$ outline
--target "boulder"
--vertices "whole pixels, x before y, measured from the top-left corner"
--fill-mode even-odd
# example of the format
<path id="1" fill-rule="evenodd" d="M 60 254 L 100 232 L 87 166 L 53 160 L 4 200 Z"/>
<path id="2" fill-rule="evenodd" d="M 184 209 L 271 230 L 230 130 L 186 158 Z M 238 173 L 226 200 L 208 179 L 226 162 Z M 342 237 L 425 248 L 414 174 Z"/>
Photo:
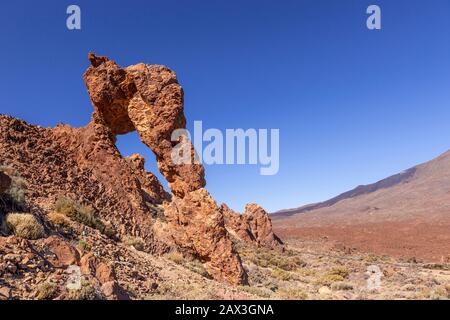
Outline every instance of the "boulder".
<path id="1" fill-rule="evenodd" d="M 65 268 L 71 265 L 78 265 L 80 258 L 78 252 L 70 243 L 59 237 L 55 236 L 51 236 L 46 239 L 43 242 L 46 247 L 48 251 L 49 251 L 55 256 L 50 256 L 48 259 L 53 266 L 57 268 Z"/>
<path id="2" fill-rule="evenodd" d="M 224 216 L 225 224 L 226 228 L 238 238 L 250 244 L 266 247 L 271 249 L 280 247 L 283 243 L 279 237 L 274 234 L 271 221 L 268 213 L 263 208 L 256 204 L 249 204 L 246 206 L 244 214 L 240 214 L 230 209 L 226 204 L 221 204 L 221 210 Z"/>

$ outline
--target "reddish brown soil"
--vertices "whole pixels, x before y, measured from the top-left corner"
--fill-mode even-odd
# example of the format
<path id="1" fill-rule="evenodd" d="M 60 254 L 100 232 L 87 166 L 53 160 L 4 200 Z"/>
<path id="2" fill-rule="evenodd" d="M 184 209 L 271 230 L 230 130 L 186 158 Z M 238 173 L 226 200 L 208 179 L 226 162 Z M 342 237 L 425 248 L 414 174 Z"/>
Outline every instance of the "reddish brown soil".
<path id="1" fill-rule="evenodd" d="M 321 238 L 326 237 L 331 241 L 336 241 L 344 246 L 364 252 L 370 252 L 379 255 L 387 255 L 399 258 L 409 259 L 414 257 L 419 260 L 438 262 L 450 262 L 450 220 L 441 224 L 430 224 L 411 221 L 403 221 L 401 222 L 392 222 L 365 224 L 349 226 L 309 227 L 301 228 L 275 227 L 275 231 L 284 239 L 297 238 Z"/>

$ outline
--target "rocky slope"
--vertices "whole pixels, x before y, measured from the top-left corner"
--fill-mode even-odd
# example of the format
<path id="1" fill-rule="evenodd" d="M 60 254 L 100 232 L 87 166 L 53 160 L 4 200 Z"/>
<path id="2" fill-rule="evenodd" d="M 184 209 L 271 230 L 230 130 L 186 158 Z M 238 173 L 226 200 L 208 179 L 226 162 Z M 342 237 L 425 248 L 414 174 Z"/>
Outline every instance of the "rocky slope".
<path id="1" fill-rule="evenodd" d="M 296 209 L 279 212 L 272 215 L 275 229 L 281 236 L 298 238 L 327 236 L 331 240 L 339 241 L 348 246 L 381 254 L 388 254 L 396 256 L 414 257 L 427 260 L 440 261 L 446 261 L 450 259 L 450 152 L 447 152 L 437 158 L 371 185 L 361 186 L 328 201 Z"/>
<path id="2" fill-rule="evenodd" d="M 121 298 L 127 295 L 111 274 L 106 281 L 97 266 L 112 261 L 103 251 L 88 257 L 73 245 L 89 234 L 96 233 L 96 241 L 106 241 L 113 247 L 129 242 L 150 254 L 161 255 L 176 252 L 199 262 L 209 275 L 216 280 L 236 285 L 247 284 L 247 276 L 239 256 L 230 238 L 229 230 L 233 230 L 234 225 L 226 224 L 223 211 L 205 189 L 204 167 L 196 162 L 192 143 L 181 136 L 178 142 L 192 151 L 192 164 L 174 164 L 170 156 L 176 143 L 170 140 L 173 130 L 185 128 L 186 122 L 183 107 L 183 91 L 173 71 L 164 66 L 139 64 L 125 68 L 120 67 L 110 59 L 89 54 L 91 65 L 83 76 L 94 107 L 92 121 L 83 128 L 73 128 L 67 125 L 59 125 L 54 128 L 42 128 L 5 115 L 0 115 L 0 211 L 1 235 L 11 237 L 1 239 L 1 255 L 18 254 L 14 261 L 18 266 L 40 265 L 40 272 L 47 269 L 63 275 L 68 265 L 81 267 L 101 287 L 108 281 L 107 297 Z M 123 158 L 115 145 L 116 135 L 136 130 L 143 142 L 156 154 L 159 169 L 169 183 L 171 193 L 166 192 L 154 175 L 144 169 L 145 159 L 139 155 Z M 248 231 L 253 246 L 281 247 L 281 243 L 273 233 L 268 213 L 258 207 Z M 70 261 L 60 266 L 58 261 L 66 258 L 57 256 L 61 250 L 70 257 Z M 2 256 L 0 267 L 8 271 L 9 261 Z M 57 249 L 45 251 L 46 241 L 53 243 Z M 51 262 L 51 257 L 57 257 L 56 264 Z"/>

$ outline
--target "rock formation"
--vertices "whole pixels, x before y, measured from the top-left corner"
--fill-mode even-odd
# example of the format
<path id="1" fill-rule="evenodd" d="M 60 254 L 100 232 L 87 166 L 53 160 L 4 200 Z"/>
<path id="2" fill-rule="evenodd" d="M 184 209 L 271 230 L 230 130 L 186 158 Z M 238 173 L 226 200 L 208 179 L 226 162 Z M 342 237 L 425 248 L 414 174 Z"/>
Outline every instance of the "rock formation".
<path id="1" fill-rule="evenodd" d="M 182 197 L 188 192 L 193 191 L 205 186 L 204 171 L 203 166 L 194 163 L 179 165 L 172 162 L 172 148 L 177 142 L 171 141 L 171 134 L 178 129 L 185 129 L 186 121 L 183 110 L 183 90 L 177 81 L 175 73 L 164 66 L 139 64 L 122 69 L 114 62 L 105 57 L 98 57 L 91 53 L 89 57 L 91 64 L 84 76 L 85 81 L 95 109 L 93 119 L 95 123 L 105 124 L 114 135 L 137 131 L 142 141 L 155 153 L 159 169 L 166 178 L 174 195 Z M 193 151 L 192 158 L 193 163 L 195 154 Z"/>
<path id="2" fill-rule="evenodd" d="M 267 212 L 263 208 L 256 204 L 247 204 L 245 208 L 245 213 L 242 215 L 231 210 L 226 204 L 222 204 L 221 209 L 224 216 L 226 228 L 237 237 L 248 243 L 269 248 L 279 248 L 283 243 L 273 232 L 271 220 Z"/>
<path id="3" fill-rule="evenodd" d="M 187 127 L 183 107 L 183 90 L 177 81 L 175 73 L 165 66 L 138 64 L 123 69 L 106 57 L 98 57 L 92 53 L 88 56 L 91 64 L 84 77 L 95 110 L 93 117 L 94 123 L 105 124 L 113 134 L 122 134 L 136 130 L 142 140 L 156 155 L 159 170 L 165 177 L 174 196 L 171 203 L 167 208 L 165 214 L 170 225 L 175 243 L 205 261 L 208 271 L 215 279 L 235 284 L 246 284 L 246 275 L 238 255 L 235 251 L 224 227 L 223 216 L 218 206 L 205 189 L 204 169 L 202 165 L 195 162 L 195 153 L 192 143 L 181 138 L 177 141 L 170 140 L 174 131 Z M 191 163 L 175 164 L 172 158 L 173 147 L 180 142 L 185 143 L 191 151 Z"/>
<path id="4" fill-rule="evenodd" d="M 42 128 L 8 116 L 0 115 L 0 165 L 10 167 L 13 172 L 19 173 L 27 188 L 25 209 L 39 217 L 47 228 L 52 225 L 47 215 L 54 210 L 56 200 L 62 196 L 90 206 L 103 223 L 111 227 L 113 239 L 125 239 L 130 236 L 142 238 L 145 251 L 155 254 L 163 254 L 175 248 L 203 262 L 209 274 L 217 280 L 237 285 L 247 283 L 247 276 L 227 231 L 233 229 L 243 239 L 261 246 L 274 247 L 281 241 L 272 233 L 270 219 L 261 207 L 250 206 L 242 217 L 217 205 L 205 188 L 204 167 L 195 161 L 195 151 L 191 142 L 182 136 L 176 141 L 171 141 L 172 132 L 186 127 L 186 121 L 183 108 L 183 90 L 177 81 L 175 73 L 164 66 L 139 64 L 122 68 L 110 59 L 89 54 L 91 65 L 83 76 L 94 107 L 92 121 L 83 128 L 75 128 L 61 124 L 54 128 Z M 156 177 L 144 169 L 145 159 L 139 154 L 124 158 L 116 148 L 116 136 L 136 130 L 141 140 L 155 153 L 159 170 L 168 181 L 172 194 L 166 192 Z M 55 238 L 41 240 L 45 245 L 55 247 L 58 263 L 80 263 L 69 259 L 74 251 Z M 179 143 L 191 150 L 190 163 L 178 164 L 172 160 L 172 152 Z M 10 179 L 0 171 L 0 192 L 5 191 L 11 183 Z M 114 285 L 105 280 L 108 285 L 107 291 L 114 291 Z"/>

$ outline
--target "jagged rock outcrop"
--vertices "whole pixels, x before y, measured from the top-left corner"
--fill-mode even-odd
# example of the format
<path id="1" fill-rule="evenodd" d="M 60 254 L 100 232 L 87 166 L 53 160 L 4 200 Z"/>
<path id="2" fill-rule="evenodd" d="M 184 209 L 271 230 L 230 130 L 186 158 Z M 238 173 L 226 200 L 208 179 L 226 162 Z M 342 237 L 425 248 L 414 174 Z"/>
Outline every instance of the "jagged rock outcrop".
<path id="1" fill-rule="evenodd" d="M 223 216 L 216 203 L 205 189 L 202 188 L 195 191 L 188 193 L 184 198 L 174 197 L 173 201 L 167 207 L 165 213 L 169 223 L 172 227 L 174 240 L 181 247 L 186 249 L 206 262 L 208 271 L 215 279 L 234 284 L 241 284 L 247 282 L 247 277 L 243 268 L 239 257 L 233 247 L 232 243 L 228 237 L 225 227 Z"/>
<path id="2" fill-rule="evenodd" d="M 166 178 L 173 193 L 178 196 L 182 197 L 188 192 L 193 191 L 205 186 L 204 170 L 202 165 L 194 163 L 194 152 L 192 152 L 192 164 L 175 164 L 172 160 L 172 149 L 177 142 L 171 141 L 172 133 L 177 129 L 183 129 L 186 125 L 183 107 L 183 90 L 177 81 L 175 73 L 165 66 L 138 64 L 122 69 L 114 62 L 105 57 L 99 57 L 89 54 L 91 65 L 85 73 L 84 78 L 93 104 L 95 109 L 93 117 L 93 122 L 104 124 L 111 130 L 112 134 L 124 134 L 136 130 L 144 143 L 151 148 L 156 155 L 159 170 Z"/>
<path id="3" fill-rule="evenodd" d="M 147 252 L 160 254 L 169 251 L 175 246 L 200 259 L 215 279 L 234 284 L 246 284 L 247 277 L 239 256 L 235 250 L 225 227 L 224 212 L 211 197 L 205 188 L 204 167 L 195 161 L 195 151 L 191 142 L 181 135 L 176 142 L 171 140 L 173 132 L 187 127 L 183 107 L 183 90 L 177 81 L 175 73 L 164 66 L 139 64 L 122 68 L 109 58 L 89 54 L 91 65 L 83 76 L 94 107 L 92 121 L 83 128 L 75 128 L 61 124 L 54 128 L 42 128 L 8 116 L 0 115 L 0 165 L 11 166 L 14 172 L 18 172 L 27 185 L 26 208 L 49 224 L 46 214 L 53 210 L 57 198 L 63 196 L 91 206 L 104 223 L 112 227 L 115 237 L 123 239 L 129 235 L 142 238 Z M 251 207 L 243 219 L 229 215 L 240 237 L 260 245 L 275 246 L 278 238 L 272 233 L 270 221 L 264 211 Z M 144 170 L 145 159 L 137 154 L 124 159 L 116 147 L 116 135 L 137 131 L 141 140 L 155 153 L 159 170 L 168 181 L 172 194 L 168 194 L 153 174 Z M 191 151 L 190 162 L 179 164 L 172 159 L 172 154 L 179 143 Z M 8 178 L 0 174 L 0 190 L 5 190 L 9 185 Z"/>
<path id="4" fill-rule="evenodd" d="M 151 174 L 136 168 L 121 156 L 115 145 L 115 138 L 106 126 L 93 122 L 82 128 L 73 128 L 67 125 L 62 125 L 48 129 L 37 126 L 30 125 L 23 121 L 7 116 L 0 116 L 0 164 L 13 167 L 27 183 L 27 204 L 33 212 L 42 216 L 44 212 L 53 210 L 56 199 L 62 195 L 91 205 L 103 220 L 110 223 L 119 236 L 130 235 L 142 237 L 145 241 L 149 252 L 160 253 L 168 250 L 167 245 L 154 238 L 153 229 L 153 205 L 159 204 L 167 199 L 167 195 L 155 177 L 148 179 Z"/>
<path id="5" fill-rule="evenodd" d="M 221 204 L 221 210 L 224 216 L 226 228 L 232 233 L 242 240 L 248 243 L 269 248 L 279 248 L 283 244 L 280 238 L 273 232 L 271 220 L 267 212 L 263 208 L 256 204 L 248 204 L 246 205 L 244 214 L 237 213 L 230 209 L 226 204 Z"/>
<path id="6" fill-rule="evenodd" d="M 195 151 L 192 143 L 182 136 L 176 142 L 171 139 L 175 130 L 186 128 L 186 122 L 183 107 L 183 90 L 177 81 L 175 73 L 165 66 L 139 64 L 122 68 L 106 57 L 99 57 L 92 53 L 88 56 L 91 64 L 84 77 L 94 108 L 93 122 L 108 127 L 113 135 L 137 131 L 143 143 L 150 147 L 155 154 L 159 170 L 165 177 L 174 196 L 165 213 L 172 230 L 173 239 L 177 245 L 190 251 L 205 262 L 209 272 L 215 279 L 235 284 L 247 283 L 246 275 L 238 255 L 234 250 L 233 245 L 227 234 L 220 209 L 205 189 L 204 169 L 202 165 L 195 162 Z M 172 157 L 175 145 L 181 143 L 191 151 L 189 163 L 175 163 Z M 139 164 L 139 159 L 129 159 L 133 162 Z"/>
<path id="7" fill-rule="evenodd" d="M 1 171 L 0 172 L 0 193 L 2 193 L 8 190 L 11 184 L 11 178 L 7 175 Z"/>

